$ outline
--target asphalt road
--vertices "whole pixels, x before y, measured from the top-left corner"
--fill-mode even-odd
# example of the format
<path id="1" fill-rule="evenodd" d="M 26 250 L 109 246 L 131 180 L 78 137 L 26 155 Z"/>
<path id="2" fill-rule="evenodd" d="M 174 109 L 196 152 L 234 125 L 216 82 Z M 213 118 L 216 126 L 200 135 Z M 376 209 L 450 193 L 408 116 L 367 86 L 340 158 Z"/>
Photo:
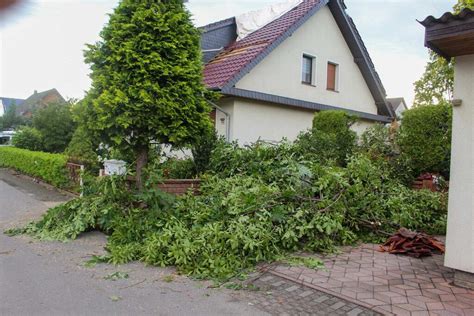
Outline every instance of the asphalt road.
<path id="1" fill-rule="evenodd" d="M 170 268 L 145 267 L 141 262 L 118 266 L 100 264 L 93 267 L 85 267 L 84 263 L 93 255 L 104 254 L 105 236 L 99 232 L 86 233 L 77 240 L 67 243 L 38 241 L 25 236 L 9 237 L 2 233 L 5 229 L 23 224 L 41 216 L 49 207 L 67 200 L 69 197 L 0 168 L 0 315 L 194 315 L 264 315 L 242 296 L 230 290 L 208 288 L 209 282 L 191 280 L 186 277 L 178 275 Z M 128 273 L 128 278 L 112 281 L 104 278 L 116 272 Z"/>

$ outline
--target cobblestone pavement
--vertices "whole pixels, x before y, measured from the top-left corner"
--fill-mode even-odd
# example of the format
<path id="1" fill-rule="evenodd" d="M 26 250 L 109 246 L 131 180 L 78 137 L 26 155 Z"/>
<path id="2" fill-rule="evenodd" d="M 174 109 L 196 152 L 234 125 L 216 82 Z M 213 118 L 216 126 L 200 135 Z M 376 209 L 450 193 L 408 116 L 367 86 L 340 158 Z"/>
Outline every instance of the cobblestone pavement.
<path id="1" fill-rule="evenodd" d="M 250 283 L 256 289 L 255 291 L 247 290 L 238 292 L 240 299 L 244 299 L 257 308 L 273 315 L 333 315 L 366 316 L 379 314 L 368 309 L 326 293 L 301 285 L 269 273 L 265 273 L 258 279 Z"/>
<path id="2" fill-rule="evenodd" d="M 274 265 L 266 267 L 266 271 L 301 284 L 305 284 L 311 287 L 361 305 L 384 314 L 407 315 L 411 316 L 420 315 L 474 315 L 474 291 L 452 285 L 453 277 L 453 270 L 443 266 L 443 255 L 437 255 L 420 259 L 378 252 L 378 245 L 364 244 L 358 247 L 347 247 L 343 249 L 342 253 L 321 258 L 325 265 L 326 269 L 315 270 L 303 267 L 291 267 L 283 265 Z"/>

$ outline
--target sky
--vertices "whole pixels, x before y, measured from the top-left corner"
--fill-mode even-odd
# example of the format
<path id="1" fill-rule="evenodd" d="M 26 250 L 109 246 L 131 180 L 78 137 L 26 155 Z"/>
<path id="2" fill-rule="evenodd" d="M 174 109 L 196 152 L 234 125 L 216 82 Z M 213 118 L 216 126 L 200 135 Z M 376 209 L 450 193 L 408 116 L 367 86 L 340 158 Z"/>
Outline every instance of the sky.
<path id="1" fill-rule="evenodd" d="M 90 87 L 89 68 L 83 61 L 83 52 L 86 43 L 93 43 L 100 40 L 99 34 L 118 1 L 112 0 L 26 0 L 18 7 L 5 13 L 0 13 L 0 96 L 5 97 L 26 98 L 36 90 L 40 91 L 56 88 L 64 97 L 80 99 Z M 421 76 L 428 59 L 428 52 L 424 45 L 424 29 L 416 20 L 421 20 L 430 15 L 437 17 L 450 10 L 457 0 L 345 0 L 349 15 L 353 18 L 373 60 L 389 97 L 404 97 L 410 105 L 414 99 L 413 82 Z M 193 15 L 194 23 L 199 26 L 260 8 L 282 0 L 189 0 L 187 6 Z"/>

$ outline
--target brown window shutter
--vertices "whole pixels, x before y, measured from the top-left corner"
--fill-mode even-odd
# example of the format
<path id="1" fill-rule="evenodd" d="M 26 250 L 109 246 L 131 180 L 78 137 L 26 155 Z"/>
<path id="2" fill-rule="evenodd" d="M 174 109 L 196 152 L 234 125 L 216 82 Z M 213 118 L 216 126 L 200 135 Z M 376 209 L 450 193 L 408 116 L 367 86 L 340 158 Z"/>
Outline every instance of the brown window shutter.
<path id="1" fill-rule="evenodd" d="M 327 72 L 327 90 L 330 90 L 335 91 L 336 89 L 336 69 L 337 65 L 330 63 L 328 63 Z"/>

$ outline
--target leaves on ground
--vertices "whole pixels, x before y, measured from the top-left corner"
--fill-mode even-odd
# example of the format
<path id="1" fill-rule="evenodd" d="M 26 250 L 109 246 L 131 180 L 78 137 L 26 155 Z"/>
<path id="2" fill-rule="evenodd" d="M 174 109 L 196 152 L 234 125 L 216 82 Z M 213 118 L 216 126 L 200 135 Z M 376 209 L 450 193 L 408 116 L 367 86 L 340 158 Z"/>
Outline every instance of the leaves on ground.
<path id="1" fill-rule="evenodd" d="M 104 277 L 105 280 L 110 280 L 115 281 L 121 279 L 128 279 L 129 276 L 128 273 L 124 272 L 117 271 L 117 272 L 112 273 L 105 276 Z"/>
<path id="2" fill-rule="evenodd" d="M 113 295 L 109 297 L 112 301 L 116 302 L 121 300 L 123 299 L 119 296 L 118 296 Z"/>

